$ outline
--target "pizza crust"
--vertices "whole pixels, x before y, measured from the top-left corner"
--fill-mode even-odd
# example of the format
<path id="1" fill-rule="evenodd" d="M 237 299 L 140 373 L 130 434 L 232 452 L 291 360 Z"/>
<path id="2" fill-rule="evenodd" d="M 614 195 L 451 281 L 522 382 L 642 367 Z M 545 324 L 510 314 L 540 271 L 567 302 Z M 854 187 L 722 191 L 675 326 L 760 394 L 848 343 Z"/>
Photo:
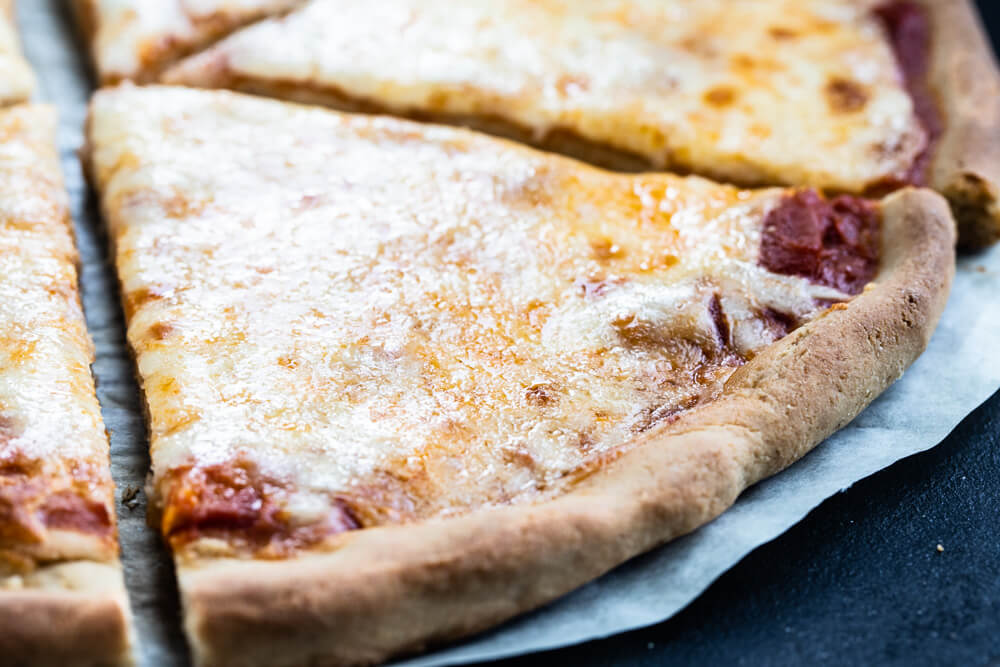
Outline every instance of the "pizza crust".
<path id="1" fill-rule="evenodd" d="M 344 533 L 324 548 L 290 562 L 178 557 L 177 565 L 188 634 L 197 665 L 240 665 L 365 664 L 473 633 L 552 600 L 642 552 L 697 528 L 727 509 L 746 487 L 783 469 L 850 420 L 896 379 L 924 348 L 943 309 L 954 270 L 954 227 L 944 200 L 929 191 L 906 189 L 884 200 L 884 253 L 881 276 L 847 306 L 837 306 L 768 348 L 730 378 L 723 398 L 644 434 L 629 451 L 564 496 L 542 504 L 481 510 L 459 518 Z"/>
<path id="2" fill-rule="evenodd" d="M 933 32 L 929 81 L 944 119 L 944 128 L 931 162 L 930 185 L 949 200 L 958 223 L 960 245 L 967 247 L 982 247 L 1000 239 L 1000 77 L 990 44 L 983 30 L 971 0 L 919 0 L 930 14 Z"/>
<path id="3" fill-rule="evenodd" d="M 128 606 L 119 563 L 97 563 L 80 561 L 46 566 L 22 577 L 0 578 L 0 628 L 0 652 L 6 665 L 29 665 L 33 667 L 66 666 L 92 667 L 133 664 Z"/>

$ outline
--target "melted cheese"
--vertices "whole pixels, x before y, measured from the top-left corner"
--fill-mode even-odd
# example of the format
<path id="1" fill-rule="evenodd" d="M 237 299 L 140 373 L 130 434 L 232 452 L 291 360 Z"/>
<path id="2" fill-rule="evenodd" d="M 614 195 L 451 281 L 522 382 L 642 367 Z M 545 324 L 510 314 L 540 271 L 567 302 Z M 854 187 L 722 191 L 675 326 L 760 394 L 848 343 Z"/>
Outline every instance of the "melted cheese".
<path id="1" fill-rule="evenodd" d="M 136 78 L 147 78 L 174 59 L 202 46 L 240 26 L 259 18 L 287 10 L 302 0 L 73 0 L 80 6 L 79 10 L 94 29 L 91 46 L 95 63 L 102 81 Z"/>
<path id="2" fill-rule="evenodd" d="M 22 55 L 20 42 L 15 25 L 13 0 L 0 0 L 0 104 L 10 104 L 29 100 L 36 85 L 35 77 L 29 65 Z"/>
<path id="3" fill-rule="evenodd" d="M 113 518 L 112 487 L 109 471 L 108 444 L 90 371 L 93 353 L 80 304 L 76 268 L 78 259 L 70 226 L 69 212 L 54 143 L 55 112 L 48 107 L 20 106 L 0 114 L 0 471 L 0 496 L 15 504 L 0 520 L 0 571 L 4 570 L 3 550 L 19 546 L 9 541 L 13 529 L 2 521 L 23 512 L 33 514 L 35 507 L 17 507 L 19 496 L 29 503 L 45 499 L 22 486 L 19 471 L 32 470 L 26 484 L 41 486 L 47 494 L 70 492 L 104 504 Z M 48 550 L 48 558 L 60 555 Z"/>
<path id="4" fill-rule="evenodd" d="M 346 115 L 228 93 L 152 87 L 105 90 L 95 95 L 90 120 L 91 163 L 115 244 L 131 342 L 148 401 L 156 488 L 173 469 L 248 461 L 274 478 L 293 481 L 294 492 L 279 492 L 288 515 L 306 522 L 336 497 L 349 499 L 366 524 L 465 511 L 480 505 L 529 499 L 564 488 L 571 476 L 680 409 L 712 398 L 738 363 L 775 339 L 758 314 L 768 307 L 804 320 L 815 314 L 817 300 L 847 298 L 834 290 L 765 271 L 757 262 L 761 218 L 783 194 L 780 190 L 750 191 L 666 175 L 618 175 L 466 131 L 384 118 Z M 717 298 L 734 343 L 724 345 L 711 311 Z"/>
<path id="5" fill-rule="evenodd" d="M 286 18 L 264 21 L 239 32 L 165 75 L 167 81 L 210 87 L 232 87 L 299 99 L 325 92 L 400 113 L 421 113 L 487 123 L 497 118 L 532 131 L 538 138 L 555 129 L 567 129 L 588 140 L 638 154 L 657 167 L 682 168 L 736 182 L 805 184 L 856 192 L 882 179 L 903 176 L 926 143 L 890 47 L 868 1 L 840 0 L 475 0 L 313 0 Z"/>

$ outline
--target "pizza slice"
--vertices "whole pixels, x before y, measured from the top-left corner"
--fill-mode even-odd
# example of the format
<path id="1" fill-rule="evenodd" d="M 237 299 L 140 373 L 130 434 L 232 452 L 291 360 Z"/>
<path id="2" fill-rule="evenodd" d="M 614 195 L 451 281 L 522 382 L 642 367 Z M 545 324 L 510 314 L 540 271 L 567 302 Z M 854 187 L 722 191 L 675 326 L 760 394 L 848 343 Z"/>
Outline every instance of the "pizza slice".
<path id="1" fill-rule="evenodd" d="M 90 45 L 92 60 L 101 83 L 112 83 L 124 79 L 151 80 L 167 65 L 179 58 L 206 46 L 238 28 L 257 19 L 286 11 L 303 0 L 71 0 L 83 33 Z"/>
<path id="2" fill-rule="evenodd" d="M 922 352 L 946 299 L 953 270 L 954 226 L 943 198 L 909 187 L 879 202 L 845 195 L 828 199 L 809 189 L 744 190 L 689 176 L 619 174 L 462 129 L 330 111 L 221 91 L 127 86 L 96 93 L 88 120 L 87 162 L 114 245 L 128 327 L 150 420 L 153 519 L 175 554 L 188 634 L 198 665 L 285 665 L 365 663 L 473 632 L 554 599 L 645 550 L 695 528 L 720 513 L 749 485 L 784 468 L 856 415 Z"/>
<path id="3" fill-rule="evenodd" d="M 461 124 L 545 147 L 618 169 L 670 168 L 746 185 L 808 185 L 834 192 L 882 194 L 905 184 L 927 184 L 945 194 L 957 215 L 964 245 L 983 245 L 1000 235 L 1000 85 L 989 49 L 967 0 L 578 0 L 478 0 L 456 3 L 446 0 L 312 0 L 288 16 L 259 22 L 167 71 L 164 82 L 238 90 L 352 110 L 387 112 L 421 119 Z"/>
<path id="4" fill-rule="evenodd" d="M 118 555 L 113 484 L 110 474 L 108 444 L 90 371 L 94 351 L 85 326 L 77 284 L 77 255 L 54 141 L 55 111 L 49 107 L 19 106 L 0 112 L 0 396 L 0 661 L 5 665 L 105 665 L 130 663 L 128 607 Z"/>
<path id="5" fill-rule="evenodd" d="M 26 101 L 31 97 L 36 83 L 33 71 L 23 56 L 15 22 L 14 0 L 0 0 L 0 105 L 7 105 Z"/>

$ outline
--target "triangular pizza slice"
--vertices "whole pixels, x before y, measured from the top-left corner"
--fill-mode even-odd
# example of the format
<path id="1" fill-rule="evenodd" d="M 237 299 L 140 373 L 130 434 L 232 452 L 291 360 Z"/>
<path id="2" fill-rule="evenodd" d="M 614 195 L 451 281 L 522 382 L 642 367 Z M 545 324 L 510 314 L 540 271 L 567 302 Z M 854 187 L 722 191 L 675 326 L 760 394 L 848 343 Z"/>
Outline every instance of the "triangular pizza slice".
<path id="1" fill-rule="evenodd" d="M 833 192 L 883 193 L 907 183 L 931 185 L 951 199 L 966 244 L 982 244 L 1000 235 L 1000 76 L 967 0 L 501 0 L 312 0 L 289 15 L 252 25 L 165 73 L 164 82 L 215 88 L 222 87 L 352 110 L 376 111 L 466 125 L 560 151 L 614 168 L 665 168 L 683 170 L 744 185 L 809 185 Z"/>
<path id="2" fill-rule="evenodd" d="M 14 0 L 0 0 L 0 105 L 7 105 L 27 101 L 33 93 L 36 83 L 34 73 L 22 54 L 20 41 L 16 26 Z"/>
<path id="3" fill-rule="evenodd" d="M 86 330 L 77 283 L 77 255 L 55 144 L 55 111 L 49 107 L 19 106 L 0 112 L 0 629 L 0 662 L 6 665 L 113 665 L 130 663 L 128 607 L 118 555 L 113 484 L 110 473 L 108 443 L 90 370 L 94 350 Z"/>
<path id="4" fill-rule="evenodd" d="M 84 36 L 88 40 L 96 73 L 101 83 L 110 83 L 124 79 L 152 80 L 163 68 L 178 59 L 208 45 L 236 29 L 255 20 L 280 13 L 300 4 L 302 0 L 71 0 Z"/>
<path id="5" fill-rule="evenodd" d="M 743 190 L 694 177 L 618 174 L 465 130 L 382 117 L 345 114 L 220 91 L 130 86 L 99 91 L 91 105 L 86 156 L 114 246 L 128 326 L 150 418 L 154 520 L 174 551 L 189 635 L 198 665 L 288 665 L 368 662 L 478 630 L 557 597 L 645 550 L 697 527 L 727 508 L 744 488 L 786 466 L 848 421 L 894 380 L 923 349 L 946 299 L 953 268 L 954 227 L 945 202 L 932 192 L 906 189 L 882 201 L 822 196 L 808 189 Z"/>

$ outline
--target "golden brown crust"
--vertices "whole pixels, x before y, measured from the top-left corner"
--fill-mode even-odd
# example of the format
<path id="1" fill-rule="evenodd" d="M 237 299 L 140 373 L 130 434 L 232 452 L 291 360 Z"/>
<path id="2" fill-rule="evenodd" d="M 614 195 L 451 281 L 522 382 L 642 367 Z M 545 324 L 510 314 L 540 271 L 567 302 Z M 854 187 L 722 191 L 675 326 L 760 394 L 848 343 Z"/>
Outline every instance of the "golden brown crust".
<path id="1" fill-rule="evenodd" d="M 0 579 L 0 653 L 4 665 L 37 667 L 58 666 L 99 667 L 132 664 L 129 616 L 119 565 L 78 562 L 48 566 L 21 580 Z"/>
<path id="2" fill-rule="evenodd" d="M 958 224 L 960 245 L 967 247 L 982 247 L 1000 238 L 1000 75 L 990 46 L 971 0 L 920 0 L 930 16 L 933 31 L 929 79 L 943 117 L 943 132 L 934 153 L 930 169 L 930 185 L 948 199 Z"/>
<path id="3" fill-rule="evenodd" d="M 730 378 L 723 398 L 643 435 L 631 450 L 563 497 L 543 504 L 482 510 L 460 518 L 357 531 L 339 536 L 327 551 L 303 556 L 295 562 L 178 558 L 178 568 L 188 633 L 199 665 L 324 665 L 368 663 L 480 630 L 559 596 L 644 551 L 698 527 L 724 511 L 747 486 L 781 470 L 846 423 L 895 380 L 923 350 L 944 307 L 954 269 L 954 228 L 944 200 L 928 191 L 907 189 L 884 199 L 884 255 L 880 277 L 846 307 L 837 306 L 764 351 Z"/>

